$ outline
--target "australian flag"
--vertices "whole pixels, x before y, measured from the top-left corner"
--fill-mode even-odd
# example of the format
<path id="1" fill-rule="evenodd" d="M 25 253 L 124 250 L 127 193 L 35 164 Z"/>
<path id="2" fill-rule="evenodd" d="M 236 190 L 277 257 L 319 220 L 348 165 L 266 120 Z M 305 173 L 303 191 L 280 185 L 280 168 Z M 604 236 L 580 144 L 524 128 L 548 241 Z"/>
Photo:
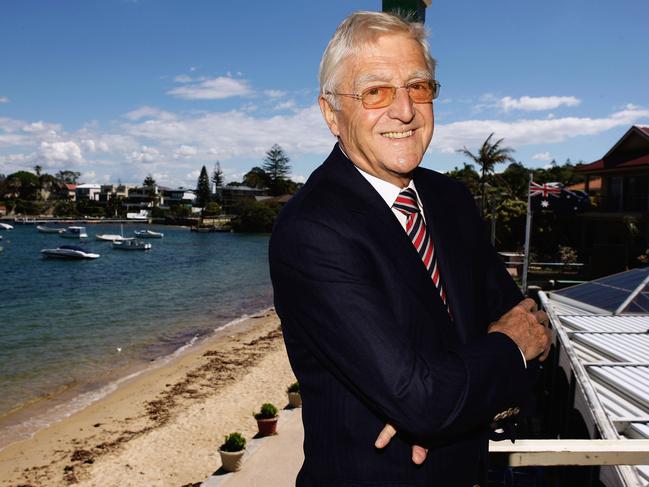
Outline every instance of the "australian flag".
<path id="1" fill-rule="evenodd" d="M 585 210 L 589 208 L 589 199 L 586 192 L 578 190 L 570 190 L 560 183 L 545 183 L 541 184 L 530 181 L 529 191 L 532 210 L 551 210 L 557 213 L 570 214 Z"/>

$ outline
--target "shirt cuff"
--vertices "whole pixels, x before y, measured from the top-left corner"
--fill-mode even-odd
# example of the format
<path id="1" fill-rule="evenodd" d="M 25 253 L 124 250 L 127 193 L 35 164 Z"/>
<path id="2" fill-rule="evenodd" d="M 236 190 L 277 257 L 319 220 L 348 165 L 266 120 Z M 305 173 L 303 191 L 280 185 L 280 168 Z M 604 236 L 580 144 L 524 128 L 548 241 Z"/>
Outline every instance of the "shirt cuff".
<path id="1" fill-rule="evenodd" d="M 525 356 L 521 348 L 519 346 L 518 348 L 521 354 L 523 361 L 525 369 L 527 369 L 527 362 L 525 358 Z"/>

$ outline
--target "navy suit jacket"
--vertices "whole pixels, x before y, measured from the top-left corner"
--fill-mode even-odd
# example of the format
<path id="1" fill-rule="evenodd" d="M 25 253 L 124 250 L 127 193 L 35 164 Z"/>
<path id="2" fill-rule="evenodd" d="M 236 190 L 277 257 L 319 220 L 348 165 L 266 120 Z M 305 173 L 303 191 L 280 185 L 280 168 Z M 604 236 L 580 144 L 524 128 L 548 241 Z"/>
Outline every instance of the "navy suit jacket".
<path id="1" fill-rule="evenodd" d="M 486 238 L 472 198 L 464 186 L 434 171 L 418 168 L 413 177 L 423 205 L 453 317 L 452 322 L 418 254 L 391 209 L 336 145 L 332 153 L 283 209 L 274 227 L 269 254 L 276 310 L 280 318 L 291 365 L 299 381 L 303 403 L 304 445 L 305 460 L 297 480 L 297 487 L 444 486 L 472 486 L 485 480 L 489 424 L 497 413 L 522 403 L 529 391 L 523 360 L 516 344 L 503 333 L 487 333 L 487 326 L 523 299 L 520 292 Z M 397 428 L 398 434 L 383 451 L 372 445 L 387 421 Z M 427 460 L 421 467 L 411 461 L 412 442 L 430 447 Z"/>

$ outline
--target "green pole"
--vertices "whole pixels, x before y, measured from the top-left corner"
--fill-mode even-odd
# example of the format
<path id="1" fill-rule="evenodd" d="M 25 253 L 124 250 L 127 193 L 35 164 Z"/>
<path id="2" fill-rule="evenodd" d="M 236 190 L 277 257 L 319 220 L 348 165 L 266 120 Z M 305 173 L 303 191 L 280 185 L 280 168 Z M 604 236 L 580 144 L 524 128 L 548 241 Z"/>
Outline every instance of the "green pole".
<path id="1" fill-rule="evenodd" d="M 410 15 L 414 21 L 425 23 L 425 11 L 426 7 L 430 6 L 433 0 L 382 0 L 382 12 L 389 12 L 398 11 L 402 14 Z"/>

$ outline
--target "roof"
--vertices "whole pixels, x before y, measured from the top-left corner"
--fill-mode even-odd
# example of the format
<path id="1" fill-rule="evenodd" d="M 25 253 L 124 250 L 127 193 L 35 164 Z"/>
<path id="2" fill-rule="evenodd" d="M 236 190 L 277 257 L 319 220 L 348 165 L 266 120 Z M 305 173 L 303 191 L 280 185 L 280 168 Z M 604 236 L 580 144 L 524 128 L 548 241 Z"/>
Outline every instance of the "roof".
<path id="1" fill-rule="evenodd" d="M 85 183 L 76 186 L 76 189 L 99 189 L 102 187 L 98 184 L 89 183 Z"/>
<path id="2" fill-rule="evenodd" d="M 578 166 L 575 170 L 579 173 L 593 173 L 624 170 L 631 170 L 646 166 L 649 170 L 649 127 L 639 126 L 634 125 L 624 134 L 602 158 L 589 164 Z"/>
<path id="3" fill-rule="evenodd" d="M 637 297 L 647 291 L 649 268 L 636 269 L 546 294 L 541 291 L 540 296 L 556 333 L 555 340 L 560 343 L 558 363 L 570 381 L 574 380 L 578 383 L 572 405 L 581 413 L 593 438 L 600 436 L 604 439 L 649 439 L 649 311 L 630 313 L 628 308 L 614 315 L 620 304 L 629 301 L 632 305 Z M 632 467 L 601 467 L 601 475 L 633 475 L 644 483 L 649 482 L 649 465 Z"/>
<path id="4" fill-rule="evenodd" d="M 616 314 L 642 314 L 649 313 L 649 266 L 630 270 L 566 288 L 552 293 L 553 299 L 593 313 Z"/>
<path id="5" fill-rule="evenodd" d="M 649 167 L 649 154 L 637 158 L 622 162 L 612 167 L 607 167 L 606 162 L 604 158 L 589 164 L 579 166 L 575 170 L 579 172 L 597 173 L 602 172 L 618 171 L 622 169 L 632 169 L 644 166 Z"/>

